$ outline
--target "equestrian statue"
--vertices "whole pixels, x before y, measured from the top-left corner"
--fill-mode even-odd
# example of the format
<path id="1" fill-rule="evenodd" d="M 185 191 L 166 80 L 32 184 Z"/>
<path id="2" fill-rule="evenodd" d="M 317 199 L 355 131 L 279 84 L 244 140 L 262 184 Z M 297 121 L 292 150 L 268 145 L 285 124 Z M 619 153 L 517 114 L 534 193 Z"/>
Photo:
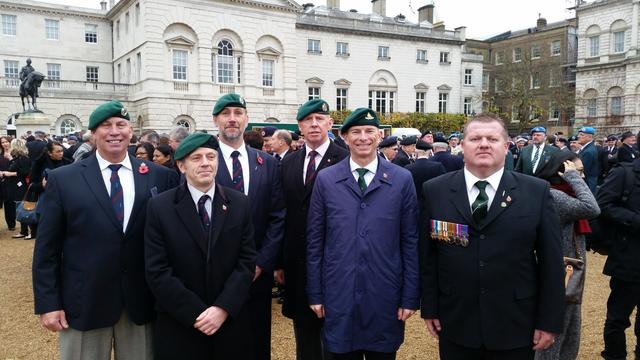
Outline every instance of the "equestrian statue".
<path id="1" fill-rule="evenodd" d="M 26 59 L 27 64 L 20 71 L 19 76 L 21 81 L 19 93 L 22 101 L 23 111 L 27 111 L 27 108 L 34 111 L 38 111 L 36 104 L 36 100 L 38 96 L 38 89 L 41 85 L 45 77 L 43 74 L 35 70 L 31 65 L 31 58 Z M 31 105 L 29 108 L 29 97 L 31 97 Z M 27 98 L 27 107 L 25 107 L 25 98 Z"/>

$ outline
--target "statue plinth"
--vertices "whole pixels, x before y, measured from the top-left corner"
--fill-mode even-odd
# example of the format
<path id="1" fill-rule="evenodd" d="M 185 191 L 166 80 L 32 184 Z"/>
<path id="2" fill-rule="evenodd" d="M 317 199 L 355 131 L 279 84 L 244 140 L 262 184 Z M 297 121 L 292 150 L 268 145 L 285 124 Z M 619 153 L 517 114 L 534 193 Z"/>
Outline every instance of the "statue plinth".
<path id="1" fill-rule="evenodd" d="M 40 111 L 36 111 L 30 110 L 18 114 L 18 116 L 15 122 L 16 132 L 17 136 L 20 136 L 30 130 L 33 132 L 37 130 L 49 132 L 50 128 L 50 123 L 49 119 L 47 115 Z"/>

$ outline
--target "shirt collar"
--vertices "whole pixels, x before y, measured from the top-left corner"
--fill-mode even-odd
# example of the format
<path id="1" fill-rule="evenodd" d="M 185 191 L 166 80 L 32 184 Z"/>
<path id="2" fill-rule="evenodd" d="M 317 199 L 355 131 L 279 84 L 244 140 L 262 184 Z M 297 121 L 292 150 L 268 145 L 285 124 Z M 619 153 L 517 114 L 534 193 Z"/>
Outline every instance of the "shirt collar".
<path id="1" fill-rule="evenodd" d="M 248 155 L 246 147 L 244 143 L 244 141 L 238 149 L 236 149 L 220 141 L 219 144 L 219 148 L 222 154 L 223 158 L 230 159 L 233 151 L 237 151 L 240 153 L 240 157 L 244 157 L 248 159 Z"/>
<path id="2" fill-rule="evenodd" d="M 378 165 L 378 157 L 376 156 L 374 160 L 364 167 L 365 168 L 370 172 L 375 175 Z M 356 169 L 363 168 L 363 167 L 354 162 L 352 158 L 350 157 L 349 163 L 350 163 L 351 172 L 354 173 L 356 172 Z"/>
<path id="3" fill-rule="evenodd" d="M 481 179 L 472 174 L 465 166 L 464 168 L 464 173 L 466 185 L 467 192 L 469 193 L 475 185 L 477 181 L 484 180 L 488 182 L 495 191 L 497 191 L 499 185 L 504 171 L 504 166 L 497 171 L 485 179 Z"/>
<path id="4" fill-rule="evenodd" d="M 101 157 L 98 151 L 96 151 L 96 158 L 98 162 L 100 171 L 103 171 L 108 168 L 109 165 L 116 164 L 121 164 L 122 166 L 123 167 L 132 171 L 132 167 L 128 152 L 125 155 L 125 157 L 121 162 L 117 163 L 111 163 Z"/>
<path id="5" fill-rule="evenodd" d="M 213 185 L 206 193 L 203 192 L 194 187 L 187 182 L 187 186 L 191 195 L 192 198 L 195 204 L 199 204 L 198 203 L 201 197 L 205 194 L 209 196 L 212 202 L 215 194 L 215 182 Z"/>
<path id="6" fill-rule="evenodd" d="M 319 156 L 324 157 L 325 154 L 331 142 L 331 140 L 327 138 L 327 140 L 315 150 L 318 154 Z M 307 144 L 305 144 L 305 155 L 308 156 L 309 152 L 313 150 L 309 148 Z"/>

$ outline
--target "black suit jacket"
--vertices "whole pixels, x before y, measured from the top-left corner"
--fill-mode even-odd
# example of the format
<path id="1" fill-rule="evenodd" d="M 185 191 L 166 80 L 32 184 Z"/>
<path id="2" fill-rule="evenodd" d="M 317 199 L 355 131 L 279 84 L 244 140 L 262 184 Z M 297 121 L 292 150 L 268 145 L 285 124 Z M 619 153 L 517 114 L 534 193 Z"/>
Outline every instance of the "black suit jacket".
<path id="1" fill-rule="evenodd" d="M 562 330 L 564 301 L 563 267 L 559 219 L 554 209 L 547 182 L 511 171 L 505 171 L 486 218 L 477 224 L 472 217 L 463 171 L 456 171 L 426 182 L 423 188 L 424 200 L 421 220 L 424 224 L 421 238 L 422 318 L 438 318 L 442 325 L 441 336 L 457 344 L 472 348 L 484 347 L 490 350 L 502 350 L 532 346 L 534 328 L 559 334 Z M 470 234 L 468 248 L 431 239 L 430 219 L 468 225 Z"/>
<path id="2" fill-rule="evenodd" d="M 515 165 L 514 171 L 525 174 L 534 176 L 533 169 L 533 165 L 531 161 L 534 148 L 534 144 L 528 145 L 522 148 L 518 157 L 518 159 Z M 551 155 L 559 150 L 558 148 L 545 143 L 540 154 L 540 159 L 536 168 L 537 173 L 549 159 Z"/>
<path id="3" fill-rule="evenodd" d="M 418 159 L 412 164 L 406 166 L 405 168 L 411 172 L 418 197 L 419 200 L 422 199 L 422 187 L 423 183 L 431 179 L 439 176 L 447 172 L 446 171 L 445 167 L 439 162 L 424 158 L 425 159 Z"/>
<path id="4" fill-rule="evenodd" d="M 155 356 L 166 359 L 187 358 L 191 359 L 208 358 L 238 358 L 247 345 L 246 335 L 251 333 L 249 314 L 244 308 L 253 278 L 256 255 L 248 200 L 245 195 L 217 185 L 212 203 L 212 231 L 205 232 L 186 183 L 149 200 L 145 233 L 145 252 L 146 274 L 149 286 L 157 300 L 156 307 L 158 314 L 155 326 Z M 217 306 L 227 311 L 229 316 L 217 333 L 212 336 L 206 336 L 193 327 L 197 317 L 210 306 Z"/>
<path id="5" fill-rule="evenodd" d="M 625 144 L 622 144 L 618 150 L 617 158 L 618 162 L 627 162 L 632 163 L 637 157 L 638 159 L 639 155 L 637 151 L 632 147 Z"/>
<path id="6" fill-rule="evenodd" d="M 438 162 L 442 164 L 447 172 L 459 170 L 464 167 L 464 162 L 463 157 L 450 154 L 451 153 L 444 151 L 434 153 L 430 160 Z"/>
<path id="7" fill-rule="evenodd" d="M 402 148 L 398 148 L 398 151 L 395 157 L 392 162 L 393 163 L 399 166 L 404 167 L 407 165 L 411 164 L 411 160 L 408 155 Z"/>
<path id="8" fill-rule="evenodd" d="M 35 312 L 40 314 L 63 309 L 71 327 L 83 331 L 111 326 L 117 322 L 125 309 L 133 323 L 143 324 L 152 320 L 155 316 L 153 309 L 154 299 L 145 281 L 143 236 L 147 200 L 157 194 L 176 186 L 178 179 L 176 172 L 147 161 L 148 172 L 143 174 L 139 171 L 142 161 L 131 157 L 135 187 L 135 200 L 125 233 L 115 216 L 95 154 L 85 160 L 50 171 L 47 185 L 38 203 L 39 229 L 34 251 L 33 266 L 33 281 Z"/>
<path id="9" fill-rule="evenodd" d="M 320 321 L 315 314 L 309 309 L 306 293 L 306 237 L 308 209 L 315 179 L 309 184 L 305 186 L 303 178 L 303 171 L 306 152 L 304 148 L 283 159 L 282 166 L 282 186 L 287 210 L 283 248 L 283 265 L 285 272 L 286 289 L 282 311 L 284 315 L 297 321 L 316 323 Z M 349 155 L 348 151 L 332 142 L 317 167 L 317 172 L 335 164 Z"/>

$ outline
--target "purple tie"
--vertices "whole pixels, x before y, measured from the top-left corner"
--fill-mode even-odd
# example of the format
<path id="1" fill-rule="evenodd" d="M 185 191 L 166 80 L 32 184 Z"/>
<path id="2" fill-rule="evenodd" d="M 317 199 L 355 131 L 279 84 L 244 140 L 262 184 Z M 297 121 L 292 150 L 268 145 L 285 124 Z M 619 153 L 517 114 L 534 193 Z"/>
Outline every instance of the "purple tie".
<path id="1" fill-rule="evenodd" d="M 314 180 L 316 173 L 316 165 L 315 160 L 318 153 L 314 150 L 311 150 L 308 155 L 310 159 L 309 160 L 306 171 L 306 175 L 305 186 L 309 184 Z"/>
<path id="2" fill-rule="evenodd" d="M 111 182 L 110 195 L 111 203 L 115 213 L 117 219 L 122 226 L 124 219 L 124 211 L 123 192 L 122 188 L 118 174 L 118 170 L 123 166 L 120 164 L 113 164 L 108 166 L 112 172 L 111 171 L 110 184 Z"/>
<path id="3" fill-rule="evenodd" d="M 232 177 L 233 188 L 243 193 L 244 193 L 244 184 L 242 167 L 238 157 L 240 155 L 239 151 L 235 150 L 237 151 L 233 151 L 231 155 L 232 159 L 233 174 Z"/>
<path id="4" fill-rule="evenodd" d="M 210 218 L 206 210 L 205 205 L 206 201 L 210 198 L 208 195 L 204 195 L 199 199 L 198 204 L 198 211 L 202 224 L 204 228 L 208 233 L 211 222 L 210 224 Z"/>

